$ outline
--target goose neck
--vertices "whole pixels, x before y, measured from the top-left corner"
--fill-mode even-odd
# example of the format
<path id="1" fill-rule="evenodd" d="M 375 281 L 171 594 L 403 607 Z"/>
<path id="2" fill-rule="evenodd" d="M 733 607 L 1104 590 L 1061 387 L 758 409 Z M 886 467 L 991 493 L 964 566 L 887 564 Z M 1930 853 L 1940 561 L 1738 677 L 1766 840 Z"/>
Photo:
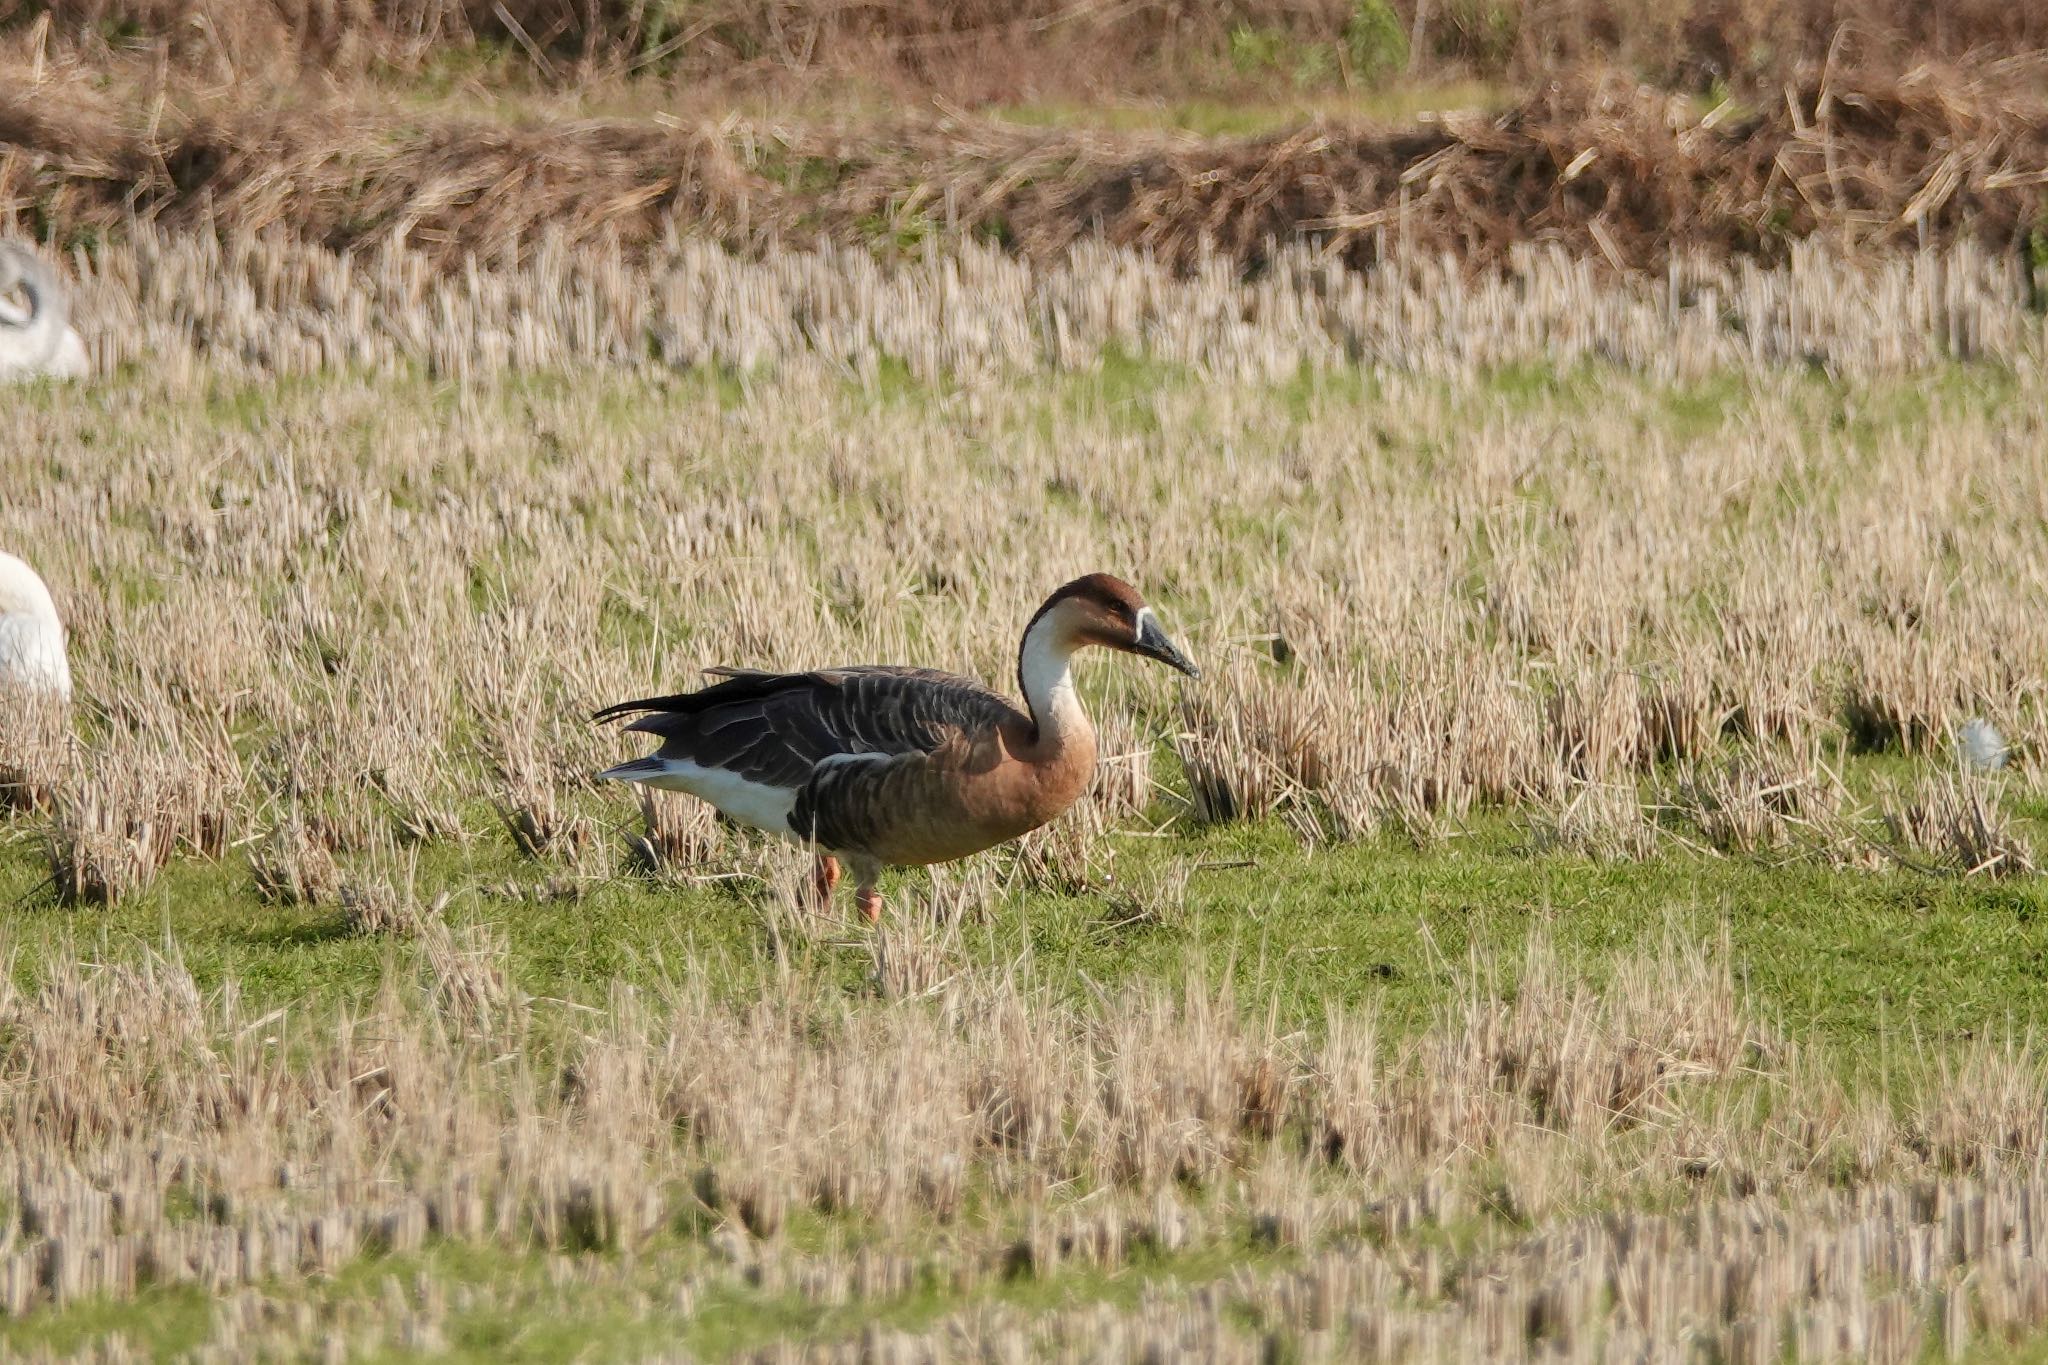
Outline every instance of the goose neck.
<path id="1" fill-rule="evenodd" d="M 1033 623 L 1024 636 L 1019 653 L 1019 681 L 1040 745 L 1058 749 L 1070 740 L 1092 735 L 1091 725 L 1074 688 L 1070 663 L 1075 646 L 1054 613 L 1046 613 Z"/>

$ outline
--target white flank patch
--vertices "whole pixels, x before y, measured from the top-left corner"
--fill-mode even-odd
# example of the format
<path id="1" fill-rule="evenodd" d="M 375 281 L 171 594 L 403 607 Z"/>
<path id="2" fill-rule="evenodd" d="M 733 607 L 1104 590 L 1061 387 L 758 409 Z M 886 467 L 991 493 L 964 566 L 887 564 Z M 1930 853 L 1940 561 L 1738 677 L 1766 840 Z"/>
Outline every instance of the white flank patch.
<path id="1" fill-rule="evenodd" d="M 659 770 L 642 774 L 619 774 L 625 779 L 661 789 L 683 791 L 704 800 L 729 817 L 765 831 L 793 839 L 797 838 L 789 822 L 798 794 L 791 789 L 751 781 L 725 770 L 674 759 L 659 759 Z"/>

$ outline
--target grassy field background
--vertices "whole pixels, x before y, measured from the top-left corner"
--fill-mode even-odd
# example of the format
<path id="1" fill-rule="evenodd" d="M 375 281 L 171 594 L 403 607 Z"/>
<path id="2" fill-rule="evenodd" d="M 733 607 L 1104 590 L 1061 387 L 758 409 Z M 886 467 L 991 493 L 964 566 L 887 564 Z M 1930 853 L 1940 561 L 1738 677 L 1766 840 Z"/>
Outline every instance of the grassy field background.
<path id="1" fill-rule="evenodd" d="M 1761 271 L 1697 261 L 1661 280 L 1608 281 L 1559 256 L 1480 282 L 1416 262 L 1366 288 L 1302 255 L 1249 282 L 1222 266 L 1183 277 L 1099 248 L 1039 268 L 975 249 L 889 263 L 823 248 L 749 260 L 690 244 L 648 262 L 550 249 L 515 269 L 447 275 L 402 250 L 348 262 L 310 247 L 142 236 L 104 251 L 80 291 L 105 379 L 14 391 L 0 415 L 0 539 L 43 569 L 67 615 L 81 700 L 68 724 L 13 706 L 3 724 L 18 806 L 0 823 L 0 1121 L 7 1133 L 0 1341 L 9 1354 L 567 1358 L 1324 1357 L 2025 1358 L 2043 1325 L 2045 890 L 2033 867 L 2047 817 L 2041 335 L 2013 263 L 1959 251 Z M 701 666 L 914 660 L 1007 683 L 1019 627 L 1050 586 L 1095 567 L 1129 575 L 1206 669 L 1197 686 L 1105 658 L 1080 675 L 1112 760 L 1080 809 L 1019 848 L 892 880 L 880 931 L 802 905 L 803 858 L 588 776 L 633 748 L 585 719 L 598 704 L 689 681 Z M 1972 716 L 1994 720 L 2013 750 L 1995 774 L 1963 767 L 1954 734 Z"/>

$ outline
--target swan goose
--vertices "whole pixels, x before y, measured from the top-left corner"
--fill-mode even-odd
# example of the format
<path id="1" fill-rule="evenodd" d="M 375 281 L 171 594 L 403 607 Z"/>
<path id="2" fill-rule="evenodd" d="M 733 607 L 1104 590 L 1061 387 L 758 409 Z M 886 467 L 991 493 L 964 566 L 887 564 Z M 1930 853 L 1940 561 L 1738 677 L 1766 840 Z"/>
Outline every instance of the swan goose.
<path id="1" fill-rule="evenodd" d="M 1158 660 L 1193 678 L 1199 676 L 1131 585 L 1107 574 L 1092 574 L 1067 583 L 1045 600 L 1022 634 L 1017 674 L 1026 710 L 973 680 L 927 668 L 858 665 L 789 674 L 716 667 L 706 674 L 723 680 L 694 692 L 618 703 L 595 713 L 599 722 L 637 713 L 625 730 L 652 734 L 663 742 L 654 754 L 610 767 L 597 776 L 689 792 L 740 822 L 795 840 L 818 851 L 818 892 L 828 899 L 846 861 L 857 876 L 856 905 L 871 924 L 880 918 L 879 872 L 885 865 L 921 865 L 956 860 L 1020 836 L 1054 819 L 1087 790 L 1097 761 L 1095 732 L 1074 688 L 1069 661 L 1083 647 L 1099 646 Z"/>
<path id="2" fill-rule="evenodd" d="M 71 678 L 67 660 L 64 632 L 52 598 L 43 580 L 25 561 L 0 550 L 0 693 L 18 689 L 32 695 L 68 702 L 71 695 Z"/>

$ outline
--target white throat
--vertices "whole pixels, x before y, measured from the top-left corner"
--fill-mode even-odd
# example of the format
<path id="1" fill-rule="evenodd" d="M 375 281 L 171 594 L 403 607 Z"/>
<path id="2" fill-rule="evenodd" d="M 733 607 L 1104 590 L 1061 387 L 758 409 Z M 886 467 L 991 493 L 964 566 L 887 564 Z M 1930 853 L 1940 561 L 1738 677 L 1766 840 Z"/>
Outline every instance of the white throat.
<path id="1" fill-rule="evenodd" d="M 1052 611 L 1044 614 L 1027 630 L 1020 650 L 1019 679 L 1028 706 L 1042 736 L 1055 738 L 1085 723 L 1086 719 L 1074 687 L 1070 664 L 1072 652 L 1061 639 L 1063 633 Z"/>

